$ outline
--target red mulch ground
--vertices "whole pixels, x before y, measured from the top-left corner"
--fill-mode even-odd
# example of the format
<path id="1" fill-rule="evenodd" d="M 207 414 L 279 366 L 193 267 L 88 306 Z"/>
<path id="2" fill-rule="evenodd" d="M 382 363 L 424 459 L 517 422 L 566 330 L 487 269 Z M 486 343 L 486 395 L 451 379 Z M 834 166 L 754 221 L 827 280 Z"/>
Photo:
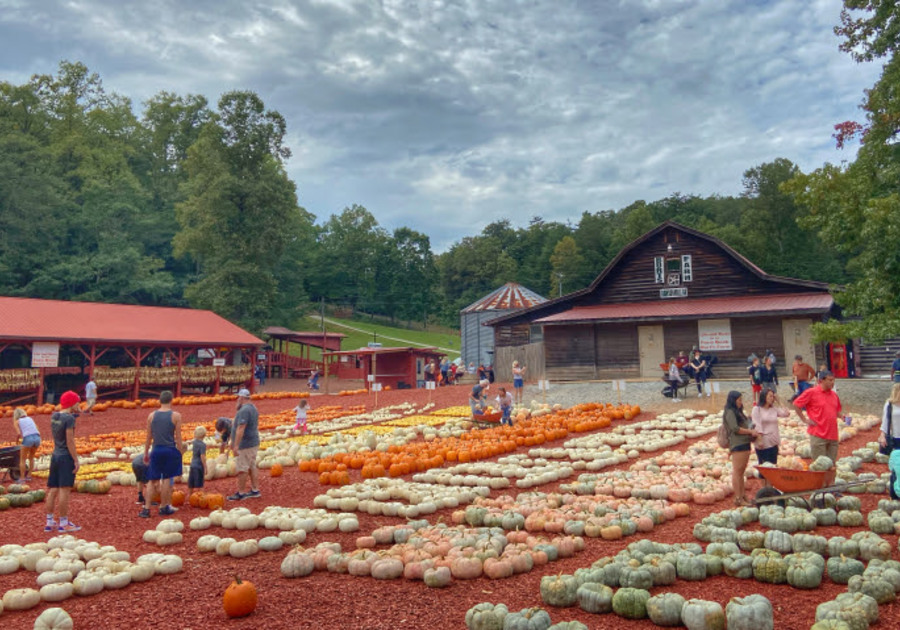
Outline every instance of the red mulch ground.
<path id="1" fill-rule="evenodd" d="M 480 601 L 506 604 L 511 611 L 538 605 L 547 608 L 554 622 L 577 619 L 594 628 L 655 628 L 649 620 L 629 621 L 614 615 L 591 615 L 577 608 L 553 609 L 542 604 L 538 586 L 542 575 L 573 572 L 602 556 L 615 554 L 638 536 L 614 542 L 586 538 L 584 552 L 510 579 L 496 581 L 483 578 L 470 581 L 454 580 L 447 589 L 430 589 L 422 583 L 402 579 L 388 582 L 323 572 L 295 580 L 282 579 L 279 567 L 285 552 L 263 553 L 241 560 L 197 552 L 196 541 L 201 534 L 221 533 L 221 529 L 193 532 L 185 528 L 185 543 L 166 550 L 183 556 L 185 564 L 183 572 L 85 598 L 73 597 L 60 605 L 72 615 L 77 629 L 108 630 L 132 627 L 205 628 L 210 627 L 269 628 L 463 628 L 465 611 Z M 813 624 L 816 604 L 834 597 L 847 588 L 825 580 L 819 589 L 808 591 L 719 576 L 700 582 L 679 581 L 663 590 L 673 590 L 688 598 L 697 597 L 726 603 L 731 597 L 759 593 L 771 599 L 775 609 L 775 627 L 779 630 L 807 629 Z M 159 519 L 138 519 L 134 489 L 115 486 L 108 495 L 73 495 L 72 518 L 84 527 L 80 537 L 131 552 L 132 557 L 161 550 L 140 540 L 142 533 Z M 239 504 L 258 512 L 266 505 L 311 506 L 313 497 L 324 491 L 313 474 L 290 469 L 280 479 L 261 475 L 262 499 Z M 0 543 L 26 543 L 49 538 L 42 531 L 44 510 L 39 506 L 0 512 Z M 260 605 L 252 616 L 238 620 L 228 620 L 222 611 L 221 594 L 235 573 L 257 585 Z M 111 410 L 91 418 L 79 419 L 77 435 L 141 428 L 147 410 Z M 659 542 L 691 542 L 693 524 L 709 513 L 731 507 L 729 498 L 713 506 L 692 505 L 692 515 L 659 526 L 647 536 Z M 305 544 L 310 547 L 321 541 L 340 541 L 345 550 L 355 548 L 355 538 L 383 524 L 398 523 L 398 519 L 359 514 L 360 533 L 312 533 Z M 233 402 L 216 405 L 181 408 L 186 421 L 207 420 L 233 413 Z M 36 615 L 51 604 L 43 604 L 35 610 L 2 614 L 2 629 L 31 628 Z M 425 390 L 381 392 L 378 407 L 406 401 L 422 404 L 429 398 Z M 439 407 L 465 404 L 467 387 L 445 387 L 430 394 Z M 0 593 L 15 587 L 35 586 L 36 573 L 20 572 L 0 577 Z M 339 397 L 314 396 L 313 404 L 372 405 L 375 399 L 367 396 Z M 900 604 L 881 605 L 879 628 L 900 628 Z M 291 401 L 265 401 L 258 403 L 261 413 L 280 411 L 293 406 Z M 840 446 L 842 455 L 875 438 L 874 430 Z M 207 482 L 209 489 L 229 494 L 235 486 L 234 478 Z M 849 536 L 853 528 L 817 528 L 816 534 Z M 12 439 L 11 420 L 0 425 L 0 443 Z M 185 522 L 206 511 L 185 508 L 176 515 Z M 228 536 L 261 538 L 267 532 L 253 529 L 242 536 L 229 529 Z M 862 495 L 864 511 L 874 508 L 879 497 Z M 48 417 L 36 418 L 43 435 L 49 436 Z M 432 523 L 442 516 L 448 522 L 452 509 L 429 515 Z M 886 536 L 894 546 L 897 559 L 897 536 Z M 749 482 L 753 492 L 759 482 Z"/>

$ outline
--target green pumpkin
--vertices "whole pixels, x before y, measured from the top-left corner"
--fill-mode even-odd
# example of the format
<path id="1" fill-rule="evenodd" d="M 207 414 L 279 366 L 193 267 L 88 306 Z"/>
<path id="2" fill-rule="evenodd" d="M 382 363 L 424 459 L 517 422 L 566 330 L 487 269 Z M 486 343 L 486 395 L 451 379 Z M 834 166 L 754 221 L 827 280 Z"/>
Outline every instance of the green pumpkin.
<path id="1" fill-rule="evenodd" d="M 622 564 L 615 562 L 610 562 L 601 567 L 602 573 L 598 582 L 614 588 L 619 586 L 619 577 L 621 572 Z M 591 567 L 596 567 L 598 563 L 596 561 Z"/>
<path id="2" fill-rule="evenodd" d="M 707 577 L 719 575 L 723 572 L 723 558 L 717 555 L 701 554 L 700 558 L 703 558 L 706 564 L 706 573 Z"/>
<path id="3" fill-rule="evenodd" d="M 857 541 L 840 536 L 836 536 L 828 539 L 826 553 L 831 557 L 844 556 L 850 558 L 859 558 L 859 546 Z"/>
<path id="4" fill-rule="evenodd" d="M 560 607 L 566 607 L 574 605 L 577 600 L 576 595 L 579 583 L 574 575 L 565 575 L 561 574 L 556 576 L 543 576 L 540 583 L 540 591 L 543 602 L 550 605 Z"/>
<path id="5" fill-rule="evenodd" d="M 804 552 L 812 552 L 822 556 L 826 555 L 827 541 L 826 537 L 810 534 L 799 533 L 793 536 L 792 541 L 793 550 L 795 553 Z"/>
<path id="6" fill-rule="evenodd" d="M 757 549 L 751 554 L 752 562 L 753 575 L 756 580 L 767 583 L 776 584 L 786 583 L 787 579 L 787 565 L 782 556 L 777 552 L 765 549 Z"/>
<path id="7" fill-rule="evenodd" d="M 847 584 L 850 578 L 855 575 L 861 575 L 865 569 L 863 562 L 853 558 L 848 558 L 845 556 L 831 557 L 827 560 L 826 567 L 828 575 L 833 582 L 840 584 Z"/>
<path id="8" fill-rule="evenodd" d="M 653 586 L 661 586 L 670 585 L 674 583 L 677 577 L 675 565 L 670 562 L 662 559 L 657 556 L 647 561 L 644 565 L 651 575 Z"/>
<path id="9" fill-rule="evenodd" d="M 646 606 L 648 616 L 653 623 L 660 626 L 681 626 L 681 614 L 685 601 L 684 597 L 676 593 L 670 592 L 650 597 L 647 601 Z"/>
<path id="10" fill-rule="evenodd" d="M 741 598 L 732 598 L 726 606 L 725 612 L 728 630 L 774 630 L 773 608 L 770 601 L 762 595 L 754 594 Z"/>
<path id="11" fill-rule="evenodd" d="M 751 556 L 740 554 L 734 554 L 723 559 L 723 571 L 727 576 L 743 579 L 748 579 L 753 577 L 753 560 Z"/>
<path id="12" fill-rule="evenodd" d="M 23 484 L 11 484 L 8 488 L 8 492 L 11 494 L 21 494 L 26 493 L 30 491 L 30 486 Z"/>
<path id="13" fill-rule="evenodd" d="M 900 510 L 900 501 L 896 500 L 882 499 L 878 501 L 878 509 L 881 510 L 890 515 L 895 511 Z"/>
<path id="14" fill-rule="evenodd" d="M 549 627 L 548 630 L 588 630 L 588 626 L 578 621 L 572 620 L 574 621 L 569 621 L 559 622 Z"/>
<path id="15" fill-rule="evenodd" d="M 861 500 L 855 496 L 844 496 L 837 500 L 836 507 L 838 511 L 861 511 Z"/>
<path id="16" fill-rule="evenodd" d="M 758 530 L 742 530 L 738 532 L 737 539 L 737 543 L 740 549 L 744 551 L 752 551 L 752 550 L 764 547 L 765 541 L 765 532 Z"/>
<path id="17" fill-rule="evenodd" d="M 791 516 L 785 515 L 787 516 L 779 517 L 773 519 L 772 528 L 782 532 L 793 533 L 800 530 L 800 521 L 799 517 L 791 515 Z"/>
<path id="18" fill-rule="evenodd" d="M 770 530 L 766 532 L 765 539 L 765 548 L 775 551 L 782 554 L 791 553 L 793 550 L 793 542 L 791 534 L 782 531 Z"/>
<path id="19" fill-rule="evenodd" d="M 876 534 L 894 534 L 894 522 L 890 515 L 880 510 L 873 510 L 868 514 L 867 519 L 869 529 Z"/>
<path id="20" fill-rule="evenodd" d="M 890 583 L 896 592 L 900 592 L 900 571 L 886 564 L 875 565 L 876 560 L 872 560 L 861 576 L 866 577 L 876 577 L 884 580 Z"/>
<path id="21" fill-rule="evenodd" d="M 10 503 L 9 499 L 5 496 L 1 497 L 0 498 L 0 511 L 4 511 L 10 508 Z"/>
<path id="22" fill-rule="evenodd" d="M 837 519 L 837 512 L 832 508 L 817 508 L 812 510 L 812 514 L 816 519 L 817 526 L 823 526 L 823 527 L 836 525 Z"/>
<path id="23" fill-rule="evenodd" d="M 736 553 L 740 553 L 740 549 L 738 545 L 732 542 L 712 542 L 707 545 L 706 554 L 718 556 L 723 558 Z"/>
<path id="24" fill-rule="evenodd" d="M 530 608 L 514 613 L 509 613 L 504 620 L 503 630 L 548 630 L 552 623 L 549 614 L 544 610 L 540 608 Z"/>
<path id="25" fill-rule="evenodd" d="M 46 497 L 46 491 L 42 489 L 38 489 L 36 490 L 32 490 L 30 493 L 33 499 L 34 503 L 43 502 Z"/>
<path id="26" fill-rule="evenodd" d="M 612 601 L 613 611 L 617 614 L 628 619 L 642 619 L 647 617 L 647 611 L 646 604 L 650 597 L 649 591 L 642 589 L 624 587 L 617 590 L 614 595 Z"/>
<path id="27" fill-rule="evenodd" d="M 2 496 L 7 493 L 7 491 L 6 487 L 1 484 L 0 485 L 0 496 Z"/>
<path id="28" fill-rule="evenodd" d="M 825 620 L 816 622 L 809 630 L 851 630 L 850 626 L 845 621 L 830 619 L 832 620 Z"/>
<path id="29" fill-rule="evenodd" d="M 653 578 L 648 567 L 633 559 L 630 563 L 623 566 L 619 578 L 621 587 L 649 590 L 653 585 Z"/>
<path id="30" fill-rule="evenodd" d="M 721 605 L 717 602 L 698 599 L 691 599 L 686 601 L 682 609 L 681 615 L 683 624 L 689 628 L 703 628 L 706 630 L 725 630 L 726 619 L 724 611 Z"/>
<path id="31" fill-rule="evenodd" d="M 862 593 L 871 597 L 879 604 L 884 604 L 892 602 L 896 599 L 896 594 L 893 585 L 889 582 L 879 577 L 873 576 L 868 577 L 860 576 L 852 576 L 848 582 L 848 592 L 853 593 Z"/>
<path id="32" fill-rule="evenodd" d="M 504 620 L 509 611 L 504 604 L 495 604 L 484 602 L 476 605 L 468 610 L 465 616 L 465 622 L 468 630 L 503 630 L 504 624 Z"/>
<path id="33" fill-rule="evenodd" d="M 891 547 L 890 543 L 873 532 L 865 531 L 855 533 L 851 540 L 855 540 L 859 546 L 859 556 L 861 560 L 869 561 L 874 559 L 887 560 L 891 558 Z"/>
<path id="34" fill-rule="evenodd" d="M 608 613 L 612 611 L 612 607 L 613 589 L 605 584 L 593 583 L 587 583 L 580 585 L 576 593 L 576 597 L 579 607 L 586 612 L 598 614 Z"/>
<path id="35" fill-rule="evenodd" d="M 704 580 L 707 576 L 707 566 L 703 556 L 691 554 L 687 552 L 683 552 L 678 554 L 676 562 L 676 571 L 678 578 L 693 581 Z"/>
<path id="36" fill-rule="evenodd" d="M 795 588 L 806 589 L 818 588 L 821 584 L 824 571 L 824 562 L 821 557 L 806 551 L 805 553 L 810 555 L 798 554 L 793 554 L 785 559 L 787 566 L 787 580 L 789 584 Z"/>

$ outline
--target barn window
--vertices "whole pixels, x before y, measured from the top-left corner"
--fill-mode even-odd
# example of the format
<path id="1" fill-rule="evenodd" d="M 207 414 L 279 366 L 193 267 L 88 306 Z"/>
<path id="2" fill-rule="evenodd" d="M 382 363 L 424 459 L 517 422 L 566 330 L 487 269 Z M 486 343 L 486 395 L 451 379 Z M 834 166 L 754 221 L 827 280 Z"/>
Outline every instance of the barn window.
<path id="1" fill-rule="evenodd" d="M 532 343 L 539 342 L 543 341 L 542 326 L 540 325 L 530 325 L 529 333 L 530 337 L 529 342 Z"/>

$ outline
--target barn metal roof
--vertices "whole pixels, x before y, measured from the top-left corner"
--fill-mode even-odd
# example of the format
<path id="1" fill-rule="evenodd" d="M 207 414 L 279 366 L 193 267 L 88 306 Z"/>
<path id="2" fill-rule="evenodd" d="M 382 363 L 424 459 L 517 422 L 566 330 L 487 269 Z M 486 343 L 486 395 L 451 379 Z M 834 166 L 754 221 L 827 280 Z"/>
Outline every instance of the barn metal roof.
<path id="1" fill-rule="evenodd" d="M 819 314 L 827 312 L 833 305 L 832 295 L 825 293 L 748 295 L 736 297 L 689 299 L 674 298 L 656 301 L 609 304 L 575 307 L 566 311 L 535 320 L 535 323 L 546 324 L 627 320 L 659 320 L 732 316 L 742 316 L 772 314 Z"/>
<path id="2" fill-rule="evenodd" d="M 304 343 L 308 341 L 321 341 L 324 335 L 328 339 L 341 339 L 348 336 L 342 333 L 330 332 L 325 333 L 313 331 L 295 331 L 279 326 L 269 326 L 263 332 L 264 334 L 274 338 L 290 339 L 290 340 Z"/>
<path id="3" fill-rule="evenodd" d="M 511 282 L 502 286 L 483 298 L 463 309 L 460 313 L 469 313 L 483 311 L 509 310 L 527 308 L 546 302 L 546 298 L 541 296 L 517 283 Z"/>
<path id="4" fill-rule="evenodd" d="M 12 297 L 0 297 L 0 340 L 129 343 L 138 343 L 152 345 L 165 345 L 246 347 L 264 345 L 263 341 L 211 311 L 177 308 L 54 300 Z"/>

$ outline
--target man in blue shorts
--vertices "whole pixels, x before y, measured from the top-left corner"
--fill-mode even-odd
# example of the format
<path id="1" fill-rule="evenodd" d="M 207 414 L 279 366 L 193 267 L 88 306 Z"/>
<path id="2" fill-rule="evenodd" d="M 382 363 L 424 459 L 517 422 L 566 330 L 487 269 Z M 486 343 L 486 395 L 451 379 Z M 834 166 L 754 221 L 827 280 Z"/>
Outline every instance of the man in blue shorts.
<path id="1" fill-rule="evenodd" d="M 182 475 L 182 454 L 184 450 L 181 434 L 181 413 L 172 410 L 173 392 L 166 390 L 159 395 L 160 408 L 148 416 L 147 429 L 143 459 L 148 466 L 144 508 L 138 513 L 141 518 L 149 518 L 152 498 L 157 488 L 160 494 L 160 502 L 159 515 L 171 515 L 178 511 L 171 505 L 172 483 L 163 483 L 163 480 L 170 480 Z"/>

